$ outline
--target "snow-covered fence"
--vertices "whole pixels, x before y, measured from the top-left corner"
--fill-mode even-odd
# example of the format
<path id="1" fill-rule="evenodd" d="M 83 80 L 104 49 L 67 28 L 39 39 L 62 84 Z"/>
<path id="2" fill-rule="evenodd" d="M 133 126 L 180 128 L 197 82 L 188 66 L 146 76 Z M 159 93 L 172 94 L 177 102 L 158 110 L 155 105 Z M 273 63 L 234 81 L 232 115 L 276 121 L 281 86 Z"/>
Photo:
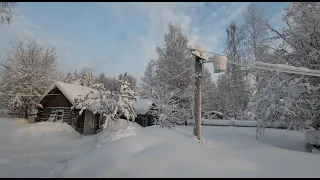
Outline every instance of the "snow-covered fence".
<path id="1" fill-rule="evenodd" d="M 202 125 L 221 126 L 232 126 L 233 124 L 233 120 L 226 120 L 210 119 L 203 119 L 202 121 Z"/>
<path id="2" fill-rule="evenodd" d="M 253 120 L 230 120 L 212 119 L 202 119 L 202 125 L 205 126 L 226 126 L 243 127 L 257 127 L 258 124 L 257 121 Z M 267 127 L 268 128 L 286 128 L 282 126 L 269 124 Z M 193 123 L 191 119 L 189 124 L 192 125 L 193 125 Z"/>
<path id="3" fill-rule="evenodd" d="M 232 120 L 233 122 L 233 126 L 244 127 L 257 127 L 257 121 L 251 120 Z"/>

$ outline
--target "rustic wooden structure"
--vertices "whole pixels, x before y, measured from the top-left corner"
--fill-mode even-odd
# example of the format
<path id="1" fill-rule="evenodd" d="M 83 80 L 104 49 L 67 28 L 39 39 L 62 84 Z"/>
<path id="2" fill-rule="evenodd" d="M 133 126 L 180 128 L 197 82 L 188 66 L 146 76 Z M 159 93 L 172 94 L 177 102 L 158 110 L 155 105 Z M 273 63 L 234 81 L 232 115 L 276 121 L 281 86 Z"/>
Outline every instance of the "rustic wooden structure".
<path id="1" fill-rule="evenodd" d="M 133 107 L 135 112 L 137 116 L 135 120 L 135 122 L 136 122 L 143 127 L 150 126 L 151 126 L 157 123 L 157 121 L 159 118 L 159 108 L 152 100 L 148 99 L 140 99 Z"/>
<path id="2" fill-rule="evenodd" d="M 71 107 L 75 105 L 74 103 L 74 99 L 79 96 L 84 96 L 94 90 L 90 88 L 79 85 L 60 82 L 55 82 L 47 91 L 41 99 L 40 103 L 42 107 L 39 107 L 37 115 L 36 122 L 48 121 L 52 121 L 65 122 L 75 128 L 79 133 L 88 134 L 93 134 L 100 129 L 103 122 L 102 116 L 101 118 L 99 114 L 93 114 L 92 109 L 88 108 L 80 115 L 79 114 L 80 110 L 76 108 L 72 109 Z"/>
<path id="3" fill-rule="evenodd" d="M 216 111 L 209 111 L 204 113 L 202 114 L 204 114 L 204 118 L 209 119 L 223 119 L 224 117 L 223 113 Z"/>

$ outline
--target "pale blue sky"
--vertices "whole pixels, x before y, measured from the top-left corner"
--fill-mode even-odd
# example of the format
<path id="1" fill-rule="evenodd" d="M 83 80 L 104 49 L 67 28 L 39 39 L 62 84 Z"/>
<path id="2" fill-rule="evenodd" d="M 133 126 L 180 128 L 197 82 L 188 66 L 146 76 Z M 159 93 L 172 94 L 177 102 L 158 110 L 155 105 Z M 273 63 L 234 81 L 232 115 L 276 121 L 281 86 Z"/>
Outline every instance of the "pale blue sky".
<path id="1" fill-rule="evenodd" d="M 0 27 L 0 57 L 3 58 L 9 42 L 16 37 L 21 37 L 25 36 L 36 39 L 40 43 L 54 46 L 59 54 L 58 67 L 61 71 L 66 72 L 85 67 L 91 68 L 96 73 L 104 72 L 107 75 L 113 76 L 123 72 L 127 72 L 135 76 L 139 79 L 143 75 L 146 65 L 151 59 L 156 58 L 155 47 L 163 44 L 163 35 L 167 30 L 167 23 L 171 22 L 180 24 L 192 45 L 199 44 L 203 45 L 210 51 L 219 53 L 223 51 L 225 43 L 225 30 L 228 25 L 233 19 L 242 24 L 242 12 L 249 3 L 234 2 L 232 3 L 189 3 L 147 2 L 148 3 L 122 2 L 117 3 L 111 2 L 93 2 L 89 3 L 83 2 L 68 3 L 64 2 L 44 2 L 40 3 L 32 2 L 26 2 L 24 3 L 18 3 L 18 11 L 21 16 L 11 24 Z M 280 29 L 282 25 L 281 17 L 283 13 L 283 8 L 291 3 L 269 2 L 257 4 L 264 8 L 266 17 L 270 19 L 273 26 Z"/>

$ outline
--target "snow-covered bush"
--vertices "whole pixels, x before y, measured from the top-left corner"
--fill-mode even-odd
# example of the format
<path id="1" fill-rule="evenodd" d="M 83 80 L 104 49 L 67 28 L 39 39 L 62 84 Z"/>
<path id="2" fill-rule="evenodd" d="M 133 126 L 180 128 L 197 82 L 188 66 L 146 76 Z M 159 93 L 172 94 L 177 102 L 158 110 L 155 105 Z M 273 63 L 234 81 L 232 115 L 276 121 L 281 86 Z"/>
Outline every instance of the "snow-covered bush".
<path id="1" fill-rule="evenodd" d="M 95 89 L 85 96 L 81 96 L 75 99 L 76 104 L 74 108 L 81 108 L 79 115 L 86 109 L 94 110 L 93 111 L 94 114 L 101 114 L 105 118 L 105 122 L 102 128 L 109 128 L 112 130 L 114 123 L 119 119 L 121 115 L 125 116 L 128 121 L 135 119 L 136 115 L 133 109 L 133 104 L 137 102 L 139 97 L 138 94 L 130 89 L 130 84 L 124 79 L 116 80 L 120 84 L 120 88 L 119 92 L 115 91 L 111 92 L 112 91 L 106 91 L 103 84 L 95 84 L 90 87 Z"/>

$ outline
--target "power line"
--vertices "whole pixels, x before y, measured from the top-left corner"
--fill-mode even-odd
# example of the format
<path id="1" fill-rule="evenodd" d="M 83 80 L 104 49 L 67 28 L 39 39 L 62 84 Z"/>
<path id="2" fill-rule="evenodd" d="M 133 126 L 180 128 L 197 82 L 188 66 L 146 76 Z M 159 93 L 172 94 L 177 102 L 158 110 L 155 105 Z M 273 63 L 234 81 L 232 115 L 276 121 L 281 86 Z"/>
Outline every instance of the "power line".
<path id="1" fill-rule="evenodd" d="M 313 70 L 301 67 L 298 67 L 281 64 L 274 64 L 261 62 L 257 61 L 252 61 L 244 60 L 241 62 L 236 62 L 228 61 L 229 64 L 239 65 L 242 66 L 255 68 L 260 69 L 268 70 L 272 70 L 276 71 L 281 72 L 296 74 L 312 76 L 316 76 L 320 77 L 320 71 L 318 70 Z M 205 51 L 198 50 L 194 49 L 191 48 L 190 50 L 207 53 L 215 55 L 224 56 L 228 57 L 227 55 L 221 54 Z M 206 62 L 213 62 L 213 60 L 209 61 Z"/>

